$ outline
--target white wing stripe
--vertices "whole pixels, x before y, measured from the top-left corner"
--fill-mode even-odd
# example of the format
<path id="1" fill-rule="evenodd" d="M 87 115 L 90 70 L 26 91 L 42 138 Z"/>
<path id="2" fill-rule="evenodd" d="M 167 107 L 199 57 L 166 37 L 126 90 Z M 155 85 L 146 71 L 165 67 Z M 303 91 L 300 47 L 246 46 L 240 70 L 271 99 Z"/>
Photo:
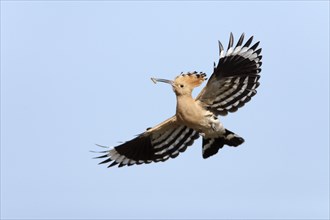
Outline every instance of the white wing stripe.
<path id="1" fill-rule="evenodd" d="M 179 138 L 173 143 L 172 147 L 168 148 L 168 150 L 175 148 L 173 147 L 178 147 L 176 145 L 182 140 L 189 131 L 191 129 L 187 128 L 186 129 L 182 135 L 179 137 L 181 138 Z M 192 136 L 190 136 L 186 139 L 188 139 Z"/>
<path id="2" fill-rule="evenodd" d="M 120 155 L 115 161 L 118 163 L 120 163 L 124 160 L 125 156 L 124 155 Z"/>
<path id="3" fill-rule="evenodd" d="M 241 55 L 245 53 L 248 49 L 248 47 L 243 47 L 240 52 L 239 55 Z"/>
<path id="4" fill-rule="evenodd" d="M 129 163 L 129 165 L 133 165 L 137 163 L 136 162 L 135 160 L 131 160 Z"/>
<path id="5" fill-rule="evenodd" d="M 255 60 L 256 59 L 258 55 L 255 53 L 254 53 L 248 57 L 250 60 Z"/>
<path id="6" fill-rule="evenodd" d="M 192 137 L 196 135 L 197 131 L 194 130 L 193 132 L 186 140 L 178 150 L 180 150 L 184 148 L 185 146 L 186 148 L 186 144 L 192 140 Z"/>
<path id="7" fill-rule="evenodd" d="M 154 153 L 157 155 L 161 155 L 168 151 L 169 150 L 173 149 L 176 145 L 177 144 L 182 140 L 189 131 L 189 128 L 186 128 L 183 132 L 177 139 L 173 144 L 162 150 Z M 181 130 L 179 129 L 178 129 L 179 131 Z M 176 135 L 175 133 L 174 137 Z M 177 131 L 176 133 L 178 133 Z"/>
<path id="8" fill-rule="evenodd" d="M 125 157 L 125 158 L 122 162 L 122 164 L 127 165 L 129 163 L 130 159 L 129 159 Z"/>
<path id="9" fill-rule="evenodd" d="M 157 142 L 161 142 L 167 138 L 172 131 L 173 133 L 173 129 L 170 129 L 166 131 L 162 134 L 158 135 L 158 137 L 157 137 L 152 140 L 152 142 L 157 143 Z"/>
<path id="10" fill-rule="evenodd" d="M 162 142 L 158 145 L 155 145 L 154 148 L 157 149 L 163 147 L 165 145 L 166 145 L 174 139 L 172 138 L 175 138 L 177 134 L 182 130 L 180 129 L 184 126 L 182 126 L 178 127 L 169 137 L 161 138 L 163 139 L 159 140 L 157 138 L 157 142 Z M 164 139 L 166 138 L 166 140 Z"/>
<path id="11" fill-rule="evenodd" d="M 110 158 L 114 161 L 115 161 L 120 157 L 120 153 L 119 155 L 118 153 L 115 149 L 111 149 L 113 150 L 110 150 L 109 155 L 110 153 Z"/>
<path id="12" fill-rule="evenodd" d="M 173 156 L 179 153 L 179 152 L 182 148 L 186 147 L 186 144 L 190 141 L 191 141 L 193 136 L 195 136 L 197 132 L 195 131 L 193 131 L 193 132 L 186 140 L 178 149 L 171 154 Z"/>
<path id="13" fill-rule="evenodd" d="M 220 54 L 220 58 L 226 57 L 225 56 L 225 51 L 223 49 Z"/>
<path id="14" fill-rule="evenodd" d="M 247 87 L 248 77 L 246 77 L 243 83 L 243 85 L 241 89 L 235 94 L 234 94 L 230 97 L 223 101 L 227 103 L 233 100 L 243 93 Z M 221 103 L 215 106 L 222 105 Z"/>
<path id="15" fill-rule="evenodd" d="M 230 56 L 234 50 L 234 48 L 232 47 L 230 48 L 229 49 L 226 54 L 226 57 Z"/>
<path id="16" fill-rule="evenodd" d="M 232 55 L 236 55 L 240 52 L 241 48 L 241 46 L 237 46 L 239 47 L 236 47 Z"/>
<path id="17" fill-rule="evenodd" d="M 237 93 L 230 96 L 221 102 L 212 106 L 216 107 L 227 103 L 233 100 L 243 93 L 247 87 L 248 77 L 246 77 L 243 83 L 243 85 L 242 87 Z M 232 88 L 225 93 L 221 95 L 217 98 L 216 97 L 215 102 L 218 101 L 231 94 L 236 90 L 238 86 L 235 84 Z"/>
<path id="18" fill-rule="evenodd" d="M 233 93 L 233 90 L 234 92 L 237 88 L 237 85 L 233 85 L 235 86 L 231 86 L 233 87 L 231 88 L 222 94 L 219 95 L 214 101 L 214 102 L 218 102 L 219 101 L 225 97 Z"/>

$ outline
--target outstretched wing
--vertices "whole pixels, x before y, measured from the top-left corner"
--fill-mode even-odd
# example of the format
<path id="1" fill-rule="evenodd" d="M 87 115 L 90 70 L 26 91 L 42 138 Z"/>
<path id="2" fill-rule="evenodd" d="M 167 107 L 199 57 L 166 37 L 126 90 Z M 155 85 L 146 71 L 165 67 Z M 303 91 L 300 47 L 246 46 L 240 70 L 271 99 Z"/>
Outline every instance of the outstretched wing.
<path id="1" fill-rule="evenodd" d="M 231 32 L 228 48 L 226 52 L 219 40 L 220 59 L 217 66 L 214 62 L 214 71 L 207 84 L 196 99 L 200 101 L 206 108 L 218 115 L 226 115 L 230 112 L 235 112 L 246 103 L 257 93 L 256 89 L 259 85 L 258 79 L 259 81 L 262 62 L 261 61 L 262 57 L 260 54 L 262 48 L 258 49 L 259 41 L 250 47 L 250 45 L 253 39 L 253 36 L 249 38 L 247 42 L 242 46 L 244 38 L 244 34 L 241 35 L 236 46 L 233 46 L 234 39 Z"/>
<path id="2" fill-rule="evenodd" d="M 158 162 L 160 161 L 164 162 L 170 158 L 174 158 L 178 156 L 180 152 L 184 152 L 187 148 L 187 147 L 192 145 L 195 139 L 199 138 L 199 134 L 198 132 L 183 125 L 178 124 L 175 116 L 171 117 L 171 118 L 139 135 L 139 136 L 112 149 L 104 152 L 106 154 L 96 158 L 107 158 L 99 164 L 102 164 L 112 162 L 108 167 L 114 166 L 118 164 L 119 167 L 145 163 Z"/>

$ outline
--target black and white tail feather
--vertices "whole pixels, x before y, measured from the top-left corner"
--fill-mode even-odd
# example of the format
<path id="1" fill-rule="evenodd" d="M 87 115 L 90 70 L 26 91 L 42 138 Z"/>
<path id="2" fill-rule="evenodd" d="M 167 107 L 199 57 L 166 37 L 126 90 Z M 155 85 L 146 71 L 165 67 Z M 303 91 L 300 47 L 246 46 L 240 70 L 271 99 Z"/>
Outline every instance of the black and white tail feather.
<path id="1" fill-rule="evenodd" d="M 252 98 L 257 92 L 256 90 L 259 85 L 259 81 L 262 62 L 261 49 L 258 42 L 251 46 L 253 38 L 252 35 L 243 46 L 244 34 L 242 34 L 235 47 L 232 33 L 231 32 L 227 51 L 225 51 L 219 40 L 219 61 L 217 65 L 214 62 L 214 71 L 208 82 L 196 99 L 207 109 L 215 115 L 226 115 L 230 112 L 235 112 Z M 194 140 L 198 139 L 200 135 L 197 131 L 177 123 L 174 115 L 173 117 L 154 127 L 150 128 L 139 136 L 127 142 L 121 144 L 110 150 L 102 151 L 104 154 L 95 158 L 106 159 L 99 164 L 111 163 L 108 167 L 118 165 L 118 167 L 136 165 L 145 163 L 158 162 L 163 162 L 171 158 L 175 158 L 193 144 Z M 243 138 L 226 129 L 226 133 L 217 138 L 203 138 L 203 158 L 207 158 L 215 154 L 225 145 L 236 147 L 244 142 Z"/>
<path id="2" fill-rule="evenodd" d="M 231 147 L 236 147 L 243 143 L 244 143 L 244 139 L 241 137 L 230 131 L 226 129 L 225 130 L 225 135 L 224 133 L 221 137 L 213 138 L 207 138 L 203 137 L 203 144 L 202 142 L 203 150 L 203 158 L 205 159 L 216 154 L 224 145 L 233 146 Z"/>

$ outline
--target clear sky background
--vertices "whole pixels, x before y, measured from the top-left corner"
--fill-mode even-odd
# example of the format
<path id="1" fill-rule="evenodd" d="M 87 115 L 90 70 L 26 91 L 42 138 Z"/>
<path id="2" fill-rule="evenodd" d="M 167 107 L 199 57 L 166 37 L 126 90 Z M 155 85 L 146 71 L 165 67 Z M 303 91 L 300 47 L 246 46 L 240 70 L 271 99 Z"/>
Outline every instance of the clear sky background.
<path id="1" fill-rule="evenodd" d="M 96 1 L 1 1 L 1 219 L 104 219 L 121 218 L 158 219 L 162 218 L 213 219 L 329 219 L 329 1 L 324 1 L 232 2 L 226 1 L 136 2 Z M 218 60 L 218 39 L 226 46 L 232 31 L 236 41 L 242 32 L 261 41 L 263 60 L 261 83 L 256 96 L 239 111 L 221 119 L 227 128 L 244 137 L 246 142 L 238 148 L 225 147 L 217 155 L 206 160 L 202 159 L 201 140 L 196 141 L 185 153 L 164 163 L 108 169 L 91 158 L 95 156 L 90 150 L 100 150 L 94 143 L 111 146 L 133 138 L 137 134 L 173 115 L 175 111 L 175 96 L 169 85 L 151 83 L 150 77 L 173 78 L 183 71 L 205 71 L 210 77 L 214 61 Z"/>

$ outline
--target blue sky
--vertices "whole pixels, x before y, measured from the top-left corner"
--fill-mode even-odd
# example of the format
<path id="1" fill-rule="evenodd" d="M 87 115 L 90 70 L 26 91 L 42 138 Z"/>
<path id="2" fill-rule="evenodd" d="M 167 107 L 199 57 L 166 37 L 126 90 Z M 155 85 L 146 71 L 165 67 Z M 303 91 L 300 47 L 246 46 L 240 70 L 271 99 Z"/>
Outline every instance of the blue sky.
<path id="1" fill-rule="evenodd" d="M 1 1 L 1 219 L 127 219 L 131 218 L 148 219 L 172 218 L 199 219 L 329 219 L 329 1 L 264 1 L 218 1 L 144 2 L 123 1 Z M 218 58 L 217 40 L 227 44 L 231 31 L 237 40 L 242 32 L 261 41 L 263 63 L 258 94 L 242 109 L 221 119 L 225 126 L 245 138 L 245 143 L 237 148 L 224 148 L 217 155 L 206 160 L 202 159 L 200 140 L 174 160 L 163 163 L 108 169 L 91 158 L 95 155 L 88 151 L 99 149 L 94 143 L 111 146 L 132 138 L 137 134 L 173 115 L 175 111 L 175 96 L 169 86 L 151 83 L 150 77 L 173 78 L 183 71 L 205 71 L 210 77 L 213 64 Z"/>

